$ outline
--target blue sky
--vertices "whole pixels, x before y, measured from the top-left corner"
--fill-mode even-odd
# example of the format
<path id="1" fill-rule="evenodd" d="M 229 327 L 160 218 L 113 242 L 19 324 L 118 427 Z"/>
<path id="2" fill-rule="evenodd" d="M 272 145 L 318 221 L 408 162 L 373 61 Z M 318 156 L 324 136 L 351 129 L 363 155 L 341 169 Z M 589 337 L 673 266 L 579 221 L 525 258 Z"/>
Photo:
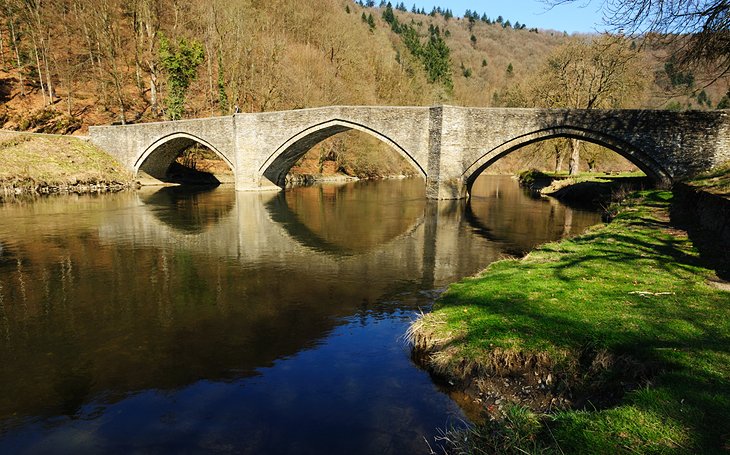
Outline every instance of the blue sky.
<path id="1" fill-rule="evenodd" d="M 500 15 L 513 24 L 517 21 L 526 24 L 528 28 L 536 27 L 544 29 L 552 29 L 560 31 L 587 33 L 606 30 L 602 23 L 601 2 L 595 0 L 588 4 L 586 0 L 577 0 L 572 3 L 549 8 L 545 2 L 533 0 L 513 0 L 501 2 L 489 2 L 474 0 L 403 0 L 409 11 L 415 2 L 418 8 L 425 8 L 429 13 L 434 6 L 451 9 L 455 16 L 462 16 L 467 9 L 479 11 L 480 15 L 485 12 L 492 20 Z"/>

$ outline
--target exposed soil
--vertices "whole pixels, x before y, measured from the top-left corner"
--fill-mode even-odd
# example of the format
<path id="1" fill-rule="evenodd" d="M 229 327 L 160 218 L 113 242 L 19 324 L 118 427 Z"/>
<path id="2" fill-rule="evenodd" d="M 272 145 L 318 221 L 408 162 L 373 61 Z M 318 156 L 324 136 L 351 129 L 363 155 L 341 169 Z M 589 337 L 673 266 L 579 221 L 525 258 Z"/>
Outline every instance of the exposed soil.
<path id="1" fill-rule="evenodd" d="M 463 361 L 456 365 L 445 363 L 443 357 L 449 357 L 448 348 L 441 350 L 424 349 L 429 343 L 424 340 L 413 345 L 412 358 L 415 363 L 429 372 L 435 381 L 459 403 L 472 420 L 497 419 L 503 415 L 503 405 L 518 404 L 540 413 L 547 413 L 562 409 L 603 409 L 616 405 L 626 393 L 648 383 L 659 371 L 658 365 L 647 364 L 628 357 L 595 350 L 588 347 L 557 364 L 548 355 L 516 353 L 497 349 L 492 352 L 491 358 L 473 362 Z"/>

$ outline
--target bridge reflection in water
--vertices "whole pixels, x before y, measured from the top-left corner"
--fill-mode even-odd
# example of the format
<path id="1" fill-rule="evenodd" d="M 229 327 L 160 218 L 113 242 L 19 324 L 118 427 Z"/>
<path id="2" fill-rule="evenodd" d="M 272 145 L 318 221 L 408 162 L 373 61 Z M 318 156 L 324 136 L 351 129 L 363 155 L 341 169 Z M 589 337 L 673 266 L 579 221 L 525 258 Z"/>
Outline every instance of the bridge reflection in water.
<path id="1" fill-rule="evenodd" d="M 157 445 L 162 450 L 200 445 L 213 415 L 218 438 L 234 447 L 269 453 L 297 445 L 287 438 L 296 426 L 297 443 L 318 450 L 407 453 L 422 449 L 422 438 L 444 424 L 445 414 L 459 414 L 454 405 L 434 389 L 429 378 L 410 364 L 406 350 L 396 342 L 412 313 L 432 302 L 433 290 L 476 272 L 505 253 L 528 251 L 532 246 L 597 222 L 597 215 L 573 211 L 546 201 L 528 199 L 510 179 L 489 177 L 478 183 L 469 206 L 462 201 L 426 201 L 422 181 L 365 182 L 294 189 L 283 193 L 242 193 L 227 189 L 189 191 L 175 188 L 110 195 L 42 199 L 30 205 L 0 205 L 0 389 L 13 392 L 0 395 L 0 451 L 56 449 L 126 451 Z M 322 431 L 327 426 L 327 437 L 304 436 Z M 189 401 L 198 412 L 176 404 Z"/>

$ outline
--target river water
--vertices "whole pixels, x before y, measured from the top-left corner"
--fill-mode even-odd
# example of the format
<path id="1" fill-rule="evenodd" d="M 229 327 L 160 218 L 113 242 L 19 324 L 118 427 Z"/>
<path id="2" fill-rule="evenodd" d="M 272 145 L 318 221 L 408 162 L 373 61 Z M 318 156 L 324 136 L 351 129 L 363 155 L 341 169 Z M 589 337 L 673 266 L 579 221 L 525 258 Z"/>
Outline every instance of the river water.
<path id="1" fill-rule="evenodd" d="M 475 273 L 496 259 L 529 251 L 534 245 L 578 232 L 599 221 L 598 214 L 568 209 L 554 201 L 530 199 L 509 177 L 480 176 L 470 201 L 427 202 L 422 180 L 365 182 L 297 188 L 281 193 L 237 193 L 223 186 L 213 190 L 165 188 L 96 196 L 58 196 L 0 207 L 0 453 L 319 453 L 424 453 L 438 430 L 466 419 L 457 404 L 412 362 L 402 335 L 418 311 L 427 311 L 436 296 L 449 283 Z"/>

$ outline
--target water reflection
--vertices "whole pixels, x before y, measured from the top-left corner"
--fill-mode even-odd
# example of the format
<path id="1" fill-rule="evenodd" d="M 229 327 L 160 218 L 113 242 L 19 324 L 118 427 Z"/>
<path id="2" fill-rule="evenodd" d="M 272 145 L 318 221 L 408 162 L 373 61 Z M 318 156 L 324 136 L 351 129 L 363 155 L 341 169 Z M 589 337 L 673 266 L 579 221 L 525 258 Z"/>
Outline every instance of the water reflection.
<path id="1" fill-rule="evenodd" d="M 570 235 L 574 231 L 579 234 L 585 227 L 598 223 L 598 218 L 595 212 L 572 208 L 559 203 L 556 199 L 532 196 L 529 190 L 519 188 L 512 180 L 503 177 L 490 179 L 490 175 L 476 181 L 472 191 L 472 197 L 466 208 L 466 213 L 469 223 L 481 234 L 490 240 L 503 242 L 506 250 L 515 255 L 524 255 L 537 245 Z"/>
<path id="2" fill-rule="evenodd" d="M 425 202 L 420 181 L 398 181 L 296 189 L 283 194 L 236 193 L 226 188 L 192 194 L 166 189 L 160 192 L 50 198 L 23 205 L 0 205 L 0 389 L 13 392 L 0 394 L 0 452 L 68 451 L 127 452 L 140 450 L 171 451 L 297 452 L 406 453 L 423 450 L 423 440 L 450 415 L 461 418 L 458 408 L 434 387 L 427 375 L 410 364 L 407 349 L 398 341 L 415 310 L 430 304 L 436 289 L 476 272 L 501 255 L 509 245 L 529 249 L 529 228 L 535 231 L 533 242 L 540 242 L 552 230 L 553 239 L 564 233 L 566 216 L 551 204 L 513 198 L 514 182 L 494 179 L 472 198 L 471 209 L 459 201 Z M 491 241 L 479 233 L 490 232 Z"/>
<path id="3" fill-rule="evenodd" d="M 265 205 L 272 219 L 286 229 L 287 233 L 298 242 L 319 251 L 340 254 L 364 253 L 372 249 L 381 247 L 397 237 L 410 234 L 423 220 L 426 201 L 423 186 L 410 181 L 365 182 L 306 187 L 281 193 Z"/>
<path id="4" fill-rule="evenodd" d="M 144 204 L 156 215 L 158 219 L 169 226 L 182 232 L 193 233 L 200 233 L 212 225 L 216 224 L 233 209 L 235 202 L 235 194 L 230 191 L 217 191 L 215 186 L 173 186 L 164 188 L 146 187 L 141 189 L 139 195 Z"/>

